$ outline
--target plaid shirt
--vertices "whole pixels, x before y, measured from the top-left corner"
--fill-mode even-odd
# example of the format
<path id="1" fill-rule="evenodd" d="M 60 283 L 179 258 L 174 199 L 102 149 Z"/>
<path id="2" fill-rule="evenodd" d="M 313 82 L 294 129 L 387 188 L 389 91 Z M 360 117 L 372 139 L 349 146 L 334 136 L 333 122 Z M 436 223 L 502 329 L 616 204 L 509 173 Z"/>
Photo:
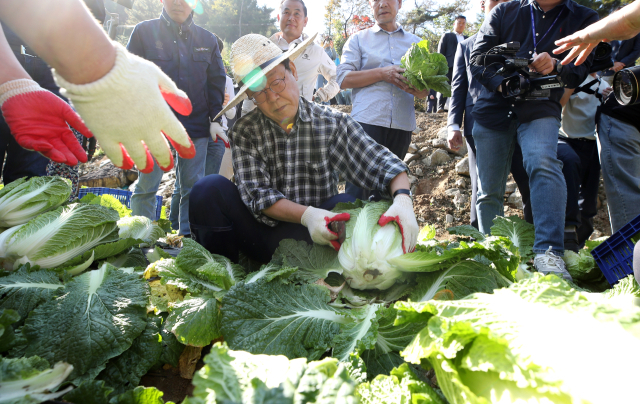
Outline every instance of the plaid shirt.
<path id="1" fill-rule="evenodd" d="M 296 121 L 289 135 L 274 122 L 257 109 L 237 121 L 229 135 L 233 153 L 233 165 L 236 181 L 243 201 L 257 220 L 271 226 L 275 226 L 279 222 L 261 213 L 281 199 L 287 199 L 305 206 L 318 206 L 338 193 L 338 172 L 347 180 L 365 189 L 380 190 L 385 196 L 389 196 L 388 187 L 391 180 L 403 171 L 408 171 L 406 165 L 386 148 L 372 140 L 355 120 L 350 116 L 308 101 L 301 97 Z"/>

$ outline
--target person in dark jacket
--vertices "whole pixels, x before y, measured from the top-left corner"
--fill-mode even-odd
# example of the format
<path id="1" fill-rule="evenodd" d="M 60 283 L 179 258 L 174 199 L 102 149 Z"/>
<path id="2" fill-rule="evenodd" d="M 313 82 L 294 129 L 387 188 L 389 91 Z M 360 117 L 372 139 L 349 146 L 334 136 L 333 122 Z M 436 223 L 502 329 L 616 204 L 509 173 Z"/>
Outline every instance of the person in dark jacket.
<path id="1" fill-rule="evenodd" d="M 478 223 L 476 207 L 477 191 L 477 174 L 475 145 L 472 135 L 472 130 L 474 123 L 472 112 L 473 107 L 483 89 L 482 84 L 475 79 L 471 73 L 470 56 L 477 34 L 466 39 L 457 45 L 455 56 L 452 80 L 451 84 L 452 94 L 448 111 L 448 137 L 449 147 L 453 150 L 459 150 L 462 145 L 462 138 L 461 127 L 464 121 L 464 137 L 466 141 L 468 151 L 470 180 L 472 189 L 470 215 L 470 224 L 478 229 Z M 529 179 L 523 165 L 522 153 L 520 146 L 516 144 L 511 163 L 511 171 L 522 197 L 524 219 L 530 223 L 534 223 L 531 211 L 529 189 Z M 508 0 L 487 0 L 486 5 L 484 0 L 482 2 L 486 17 L 494 7 Z"/>
<path id="2" fill-rule="evenodd" d="M 446 57 L 449 70 L 447 74 L 448 79 L 451 80 L 453 72 L 454 59 L 458 43 L 459 43 L 468 37 L 463 35 L 464 30 L 466 26 L 466 17 L 462 15 L 458 15 L 455 20 L 454 25 L 453 32 L 445 33 L 441 38 L 438 45 L 438 53 L 442 54 Z M 447 97 L 440 93 L 438 93 L 437 101 L 438 99 L 438 113 L 443 113 Z"/>
<path id="3" fill-rule="evenodd" d="M 228 141 L 219 119 L 212 122 L 213 118 L 222 110 L 226 79 L 217 40 L 214 34 L 196 25 L 193 20 L 193 11 L 184 0 L 165 0 L 160 18 L 142 22 L 136 25 L 131 35 L 127 48 L 130 52 L 151 61 L 162 69 L 190 99 L 193 109 L 191 114 L 187 116 L 175 114 L 189 135 L 196 149 L 196 156 L 191 159 L 178 158 L 176 169 L 176 182 L 180 185 L 179 235 L 190 235 L 188 212 L 190 191 L 194 184 L 204 176 L 207 156 L 211 148 L 228 146 Z M 153 171 L 148 174 L 141 173 L 133 194 L 131 204 L 133 214 L 155 219 L 155 196 L 158 190 L 163 173 L 156 162 Z"/>

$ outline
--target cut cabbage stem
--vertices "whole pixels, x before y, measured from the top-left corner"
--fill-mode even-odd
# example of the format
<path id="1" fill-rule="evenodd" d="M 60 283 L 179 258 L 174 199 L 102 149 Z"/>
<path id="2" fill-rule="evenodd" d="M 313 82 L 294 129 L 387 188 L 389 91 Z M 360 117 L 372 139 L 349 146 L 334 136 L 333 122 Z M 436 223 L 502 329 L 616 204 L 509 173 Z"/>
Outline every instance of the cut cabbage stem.
<path id="1" fill-rule="evenodd" d="M 364 273 L 364 279 L 368 281 L 372 281 L 373 280 L 381 274 L 381 272 L 377 269 L 367 269 Z"/>

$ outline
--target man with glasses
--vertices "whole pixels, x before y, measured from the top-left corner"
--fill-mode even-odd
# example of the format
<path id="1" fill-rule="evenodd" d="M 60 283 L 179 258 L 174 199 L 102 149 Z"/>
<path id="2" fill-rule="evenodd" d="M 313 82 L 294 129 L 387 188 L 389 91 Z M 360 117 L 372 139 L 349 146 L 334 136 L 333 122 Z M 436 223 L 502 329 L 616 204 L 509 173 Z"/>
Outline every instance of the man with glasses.
<path id="1" fill-rule="evenodd" d="M 418 91 L 409 85 L 406 78 L 401 74 L 405 71 L 400 67 L 401 59 L 413 43 L 419 42 L 421 38 L 405 30 L 395 21 L 403 0 L 368 0 L 377 23 L 372 27 L 361 31 L 351 36 L 344 46 L 341 63 L 338 67 L 338 82 L 342 89 L 353 88 L 353 107 L 351 115 L 363 128 L 370 137 L 380 144 L 386 147 L 399 158 L 403 159 L 411 142 L 412 133 L 416 128 L 414 97 L 426 98 L 430 90 Z M 347 181 L 346 192 L 354 197 L 365 200 L 372 196 L 377 200 L 382 196 L 375 190 L 361 188 Z"/>
<path id="2" fill-rule="evenodd" d="M 246 95 L 257 104 L 257 110 L 239 119 L 229 133 L 233 154 L 233 162 L 236 184 L 219 175 L 206 176 L 194 186 L 191 196 L 190 217 L 192 234 L 196 241 L 213 253 L 223 255 L 236 262 L 240 251 L 258 262 L 268 262 L 282 239 L 296 239 L 341 248 L 337 232 L 331 230 L 330 223 L 349 220 L 348 213 L 337 214 L 330 211 L 338 202 L 355 201 L 354 196 L 338 193 L 338 174 L 361 187 L 378 190 L 387 198 L 393 198 L 393 204 L 378 222 L 382 226 L 394 220 L 403 234 L 403 247 L 406 253 L 413 250 L 417 240 L 418 226 L 412 206 L 406 165 L 388 150 L 368 137 L 359 124 L 350 116 L 313 103 L 301 96 L 296 81 L 298 77 L 296 65 L 291 61 L 303 53 L 314 37 L 309 38 L 283 54 L 279 47 L 262 35 L 250 34 L 241 38 L 233 44 L 231 53 L 234 75 L 243 87 L 222 112 L 237 105 Z"/>
<path id="3" fill-rule="evenodd" d="M 297 85 L 303 98 L 320 103 L 328 102 L 339 93 L 340 89 L 336 81 L 336 66 L 334 60 L 330 58 L 320 45 L 313 43 L 295 60 L 298 74 Z M 271 36 L 270 40 L 278 46 L 283 52 L 297 46 L 309 37 L 303 30 L 308 22 L 307 8 L 303 0 L 282 0 L 280 6 L 279 22 L 281 31 Z M 255 104 L 249 101 L 243 103 L 242 116 L 255 109 Z M 325 84 L 314 93 L 318 79 L 318 74 L 325 78 Z"/>

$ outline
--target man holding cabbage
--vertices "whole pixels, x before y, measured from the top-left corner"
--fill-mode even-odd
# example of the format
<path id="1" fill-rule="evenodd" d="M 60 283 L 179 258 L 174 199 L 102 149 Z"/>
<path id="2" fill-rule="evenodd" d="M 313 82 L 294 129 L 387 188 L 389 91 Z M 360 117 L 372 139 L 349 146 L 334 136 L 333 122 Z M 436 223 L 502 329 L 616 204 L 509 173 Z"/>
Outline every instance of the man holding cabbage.
<path id="1" fill-rule="evenodd" d="M 343 49 L 341 62 L 337 72 L 337 80 L 342 89 L 353 89 L 353 107 L 351 115 L 363 128 L 370 137 L 380 144 L 386 147 L 399 158 L 403 159 L 411 142 L 412 133 L 416 128 L 414 97 L 426 98 L 429 92 L 428 88 L 420 91 L 410 84 L 408 79 L 403 74 L 406 70 L 400 66 L 402 58 L 413 43 L 421 42 L 421 38 L 405 30 L 396 21 L 397 14 L 402 5 L 402 0 L 369 0 L 376 23 L 373 27 L 360 31 L 349 38 Z M 367 199 L 372 193 L 377 197 L 375 190 L 361 188 L 351 182 L 347 182 L 346 192 L 358 198 Z"/>
<path id="2" fill-rule="evenodd" d="M 338 202 L 353 202 L 356 197 L 338 193 L 338 174 L 360 187 L 378 190 L 385 198 L 393 198 L 393 204 L 379 219 L 379 225 L 398 226 L 403 238 L 403 252 L 413 251 L 419 230 L 413 209 L 406 165 L 386 148 L 371 139 L 357 122 L 347 115 L 311 102 L 302 97 L 296 84 L 297 70 L 293 61 L 313 42 L 315 35 L 284 53 L 272 41 L 260 35 L 250 34 L 239 39 L 232 45 L 231 62 L 235 77 L 242 86 L 235 98 L 221 112 L 234 107 L 247 96 L 257 104 L 258 108 L 240 119 L 229 133 L 236 184 L 219 175 L 208 176 L 197 182 L 192 191 L 189 216 L 192 236 L 212 253 L 223 255 L 237 262 L 240 251 L 254 260 L 268 262 L 282 239 L 296 239 L 340 248 L 340 240 L 333 223 L 349 220 L 349 213 L 336 214 L 330 211 Z"/>

